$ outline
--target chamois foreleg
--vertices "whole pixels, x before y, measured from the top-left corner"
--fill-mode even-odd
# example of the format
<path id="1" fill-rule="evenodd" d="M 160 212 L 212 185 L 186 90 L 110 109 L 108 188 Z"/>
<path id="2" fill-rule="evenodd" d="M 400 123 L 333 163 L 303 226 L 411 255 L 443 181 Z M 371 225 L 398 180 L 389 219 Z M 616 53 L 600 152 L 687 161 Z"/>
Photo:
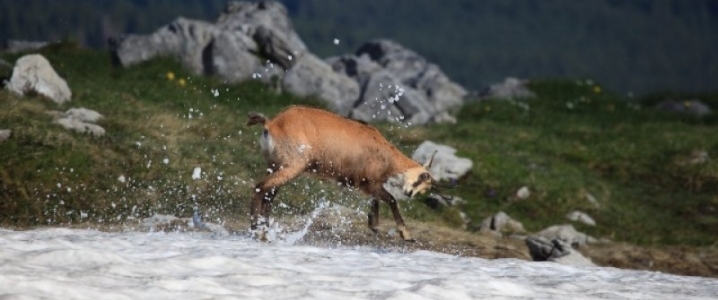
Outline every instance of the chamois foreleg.
<path id="1" fill-rule="evenodd" d="M 410 232 L 408 230 L 405 225 L 402 217 L 398 208 L 397 200 L 393 199 L 387 201 L 390 207 L 396 223 L 397 228 L 402 238 L 406 241 L 415 241 L 411 236 Z"/>
<path id="2" fill-rule="evenodd" d="M 280 186 L 300 175 L 303 170 L 302 166 L 281 166 L 277 168 L 269 168 L 273 171 L 267 177 L 256 185 L 252 195 L 250 210 L 250 226 L 252 230 L 256 230 L 261 226 L 266 226 L 268 223 L 271 210 L 271 203 Z"/>
<path id="3" fill-rule="evenodd" d="M 379 232 L 378 231 L 377 226 L 378 226 L 379 218 L 379 200 L 376 198 L 372 198 L 371 201 L 371 205 L 370 210 L 368 214 L 368 227 L 375 233 Z"/>
<path id="4" fill-rule="evenodd" d="M 413 242 L 416 241 L 412 238 L 411 234 L 407 228 L 401 215 L 399 210 L 397 201 L 389 192 L 383 191 L 380 195 L 380 199 L 387 202 L 390 207 L 396 223 L 396 228 L 399 232 L 401 236 L 405 241 L 409 241 Z"/>

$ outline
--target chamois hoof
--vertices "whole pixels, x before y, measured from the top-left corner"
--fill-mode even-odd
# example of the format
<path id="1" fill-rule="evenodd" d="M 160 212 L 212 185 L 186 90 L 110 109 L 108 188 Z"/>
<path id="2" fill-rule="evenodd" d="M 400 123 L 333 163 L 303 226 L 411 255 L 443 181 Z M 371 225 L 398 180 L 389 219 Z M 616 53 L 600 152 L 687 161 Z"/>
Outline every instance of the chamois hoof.
<path id="1" fill-rule="evenodd" d="M 262 227 L 257 228 L 257 226 L 253 226 L 250 230 L 250 232 L 251 238 L 257 241 L 262 242 L 268 242 L 266 231 L 266 228 Z"/>
<path id="2" fill-rule="evenodd" d="M 412 242 L 412 243 L 416 242 L 416 239 L 412 238 L 410 234 L 407 232 L 400 232 L 400 235 L 405 242 Z"/>

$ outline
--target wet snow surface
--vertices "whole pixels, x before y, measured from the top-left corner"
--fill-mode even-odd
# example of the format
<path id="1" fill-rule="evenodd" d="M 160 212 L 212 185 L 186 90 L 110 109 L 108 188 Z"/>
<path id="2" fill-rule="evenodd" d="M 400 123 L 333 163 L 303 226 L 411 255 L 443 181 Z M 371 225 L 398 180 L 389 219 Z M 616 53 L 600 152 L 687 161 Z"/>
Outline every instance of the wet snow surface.
<path id="1" fill-rule="evenodd" d="M 263 244 L 241 236 L 215 237 L 208 233 L 151 233 L 141 232 L 109 233 L 96 231 L 53 228 L 27 231 L 0 230 L 0 299 L 282 299 L 718 299 L 718 279 L 678 276 L 652 272 L 596 267 L 573 267 L 550 263 L 529 262 L 510 259 L 491 260 L 453 256 L 425 251 L 402 253 L 370 248 L 323 248 L 289 245 L 285 243 Z"/>

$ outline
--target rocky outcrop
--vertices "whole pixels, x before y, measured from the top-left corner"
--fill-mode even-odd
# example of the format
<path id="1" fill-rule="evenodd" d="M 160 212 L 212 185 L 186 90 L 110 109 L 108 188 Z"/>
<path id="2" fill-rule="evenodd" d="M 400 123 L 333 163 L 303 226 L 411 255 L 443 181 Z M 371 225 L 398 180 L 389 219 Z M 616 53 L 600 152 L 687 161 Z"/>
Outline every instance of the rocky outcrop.
<path id="1" fill-rule="evenodd" d="M 294 29 L 286 9 L 280 2 L 272 1 L 249 2 L 239 1 L 229 1 L 225 10 L 218 19 L 217 25 L 221 31 L 241 32 L 256 41 L 260 54 L 271 59 L 286 69 L 291 68 L 300 56 L 307 52 L 307 48 Z"/>
<path id="2" fill-rule="evenodd" d="M 214 25 L 203 21 L 191 20 L 180 17 L 169 24 L 148 35 L 138 35 L 132 34 L 124 36 L 117 42 L 113 42 L 114 51 L 113 52 L 120 64 L 124 66 L 129 66 L 160 56 L 172 56 L 179 60 L 183 66 L 196 74 L 203 74 L 205 69 L 204 59 L 208 54 L 204 54 L 207 47 L 218 32 Z"/>
<path id="3" fill-rule="evenodd" d="M 262 65 L 262 57 L 269 59 L 287 69 L 293 66 L 297 59 L 306 52 L 306 47 L 293 29 L 285 8 L 279 2 L 230 2 L 215 24 L 203 21 L 180 18 L 148 35 L 138 35 L 132 34 L 121 37 L 112 43 L 114 54 L 121 65 L 128 66 L 160 56 L 171 56 L 176 58 L 187 68 L 197 75 L 217 75 L 231 82 L 239 82 L 250 78 Z"/>
<path id="4" fill-rule="evenodd" d="M 259 49 L 255 41 L 243 33 L 238 31 L 221 31 L 215 35 L 212 41 L 203 52 L 209 57 L 209 61 L 204 57 L 204 73 L 208 75 L 217 75 L 225 79 L 230 82 L 240 82 L 251 78 L 261 66 L 261 62 L 255 54 Z"/>
<path id="5" fill-rule="evenodd" d="M 29 93 L 36 93 L 44 96 L 59 104 L 70 101 L 72 94 L 65 80 L 57 74 L 47 59 L 41 55 L 37 54 L 22 56 L 17 60 L 13 69 L 12 77 L 6 86 L 9 90 L 20 95 L 25 95 Z"/>
<path id="6" fill-rule="evenodd" d="M 393 41 L 385 39 L 371 40 L 358 48 L 355 55 L 346 55 L 327 59 L 335 71 L 346 74 L 356 80 L 361 87 L 361 94 L 350 115 L 353 118 L 369 122 L 380 121 L 400 122 L 410 124 L 422 124 L 430 122 L 455 122 L 449 111 L 463 104 L 463 98 L 467 93 L 465 89 L 453 82 L 435 65 L 413 51 Z"/>
<path id="7" fill-rule="evenodd" d="M 353 101 L 359 96 L 359 87 L 357 83 L 349 78 L 340 73 L 333 72 L 330 66 L 312 54 L 308 53 L 300 58 L 284 75 L 282 82 L 283 89 L 296 95 L 301 96 L 315 96 L 325 100 L 331 110 L 343 115 L 347 115 L 351 110 Z"/>
<path id="8" fill-rule="evenodd" d="M 452 122 L 456 120 L 448 113 L 462 104 L 466 91 L 447 77 L 439 68 L 416 53 L 390 40 L 373 40 L 361 46 L 354 55 L 348 55 L 322 60 L 311 53 L 294 30 L 284 5 L 275 1 L 246 2 L 240 1 L 231 1 L 215 23 L 180 18 L 148 35 L 127 35 L 116 40 L 111 44 L 117 61 L 124 67 L 159 56 L 175 56 L 186 68 L 199 75 L 216 75 L 230 82 L 239 82 L 250 79 L 259 80 L 282 90 L 301 96 L 314 96 L 326 102 L 329 108 L 340 114 L 366 122 L 387 121 L 414 125 L 432 122 Z"/>

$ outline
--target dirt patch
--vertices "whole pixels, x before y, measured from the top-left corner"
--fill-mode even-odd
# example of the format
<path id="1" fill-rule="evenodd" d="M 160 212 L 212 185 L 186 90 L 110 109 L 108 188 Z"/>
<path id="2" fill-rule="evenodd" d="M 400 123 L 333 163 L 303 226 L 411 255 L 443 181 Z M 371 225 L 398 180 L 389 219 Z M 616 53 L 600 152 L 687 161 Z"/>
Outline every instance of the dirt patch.
<path id="1" fill-rule="evenodd" d="M 416 242 L 404 242 L 394 228 L 394 221 L 390 219 L 381 219 L 377 235 L 370 231 L 366 224 L 366 215 L 339 208 L 336 209 L 328 209 L 319 213 L 309 227 L 306 234 L 299 240 L 297 244 L 321 246 L 361 246 L 374 247 L 396 251 L 406 251 L 427 250 L 455 255 L 488 258 L 514 258 L 530 260 L 527 247 L 520 240 L 496 238 L 492 236 L 475 234 L 430 223 L 416 222 L 406 222 Z"/>
<path id="2" fill-rule="evenodd" d="M 593 245 L 578 250 L 583 254 L 591 259 L 597 264 L 603 266 L 610 266 L 618 268 L 646 270 L 683 275 L 711 277 L 718 277 L 718 249 L 717 245 L 706 247 L 642 247 L 620 243 L 609 243 L 605 244 Z"/>

